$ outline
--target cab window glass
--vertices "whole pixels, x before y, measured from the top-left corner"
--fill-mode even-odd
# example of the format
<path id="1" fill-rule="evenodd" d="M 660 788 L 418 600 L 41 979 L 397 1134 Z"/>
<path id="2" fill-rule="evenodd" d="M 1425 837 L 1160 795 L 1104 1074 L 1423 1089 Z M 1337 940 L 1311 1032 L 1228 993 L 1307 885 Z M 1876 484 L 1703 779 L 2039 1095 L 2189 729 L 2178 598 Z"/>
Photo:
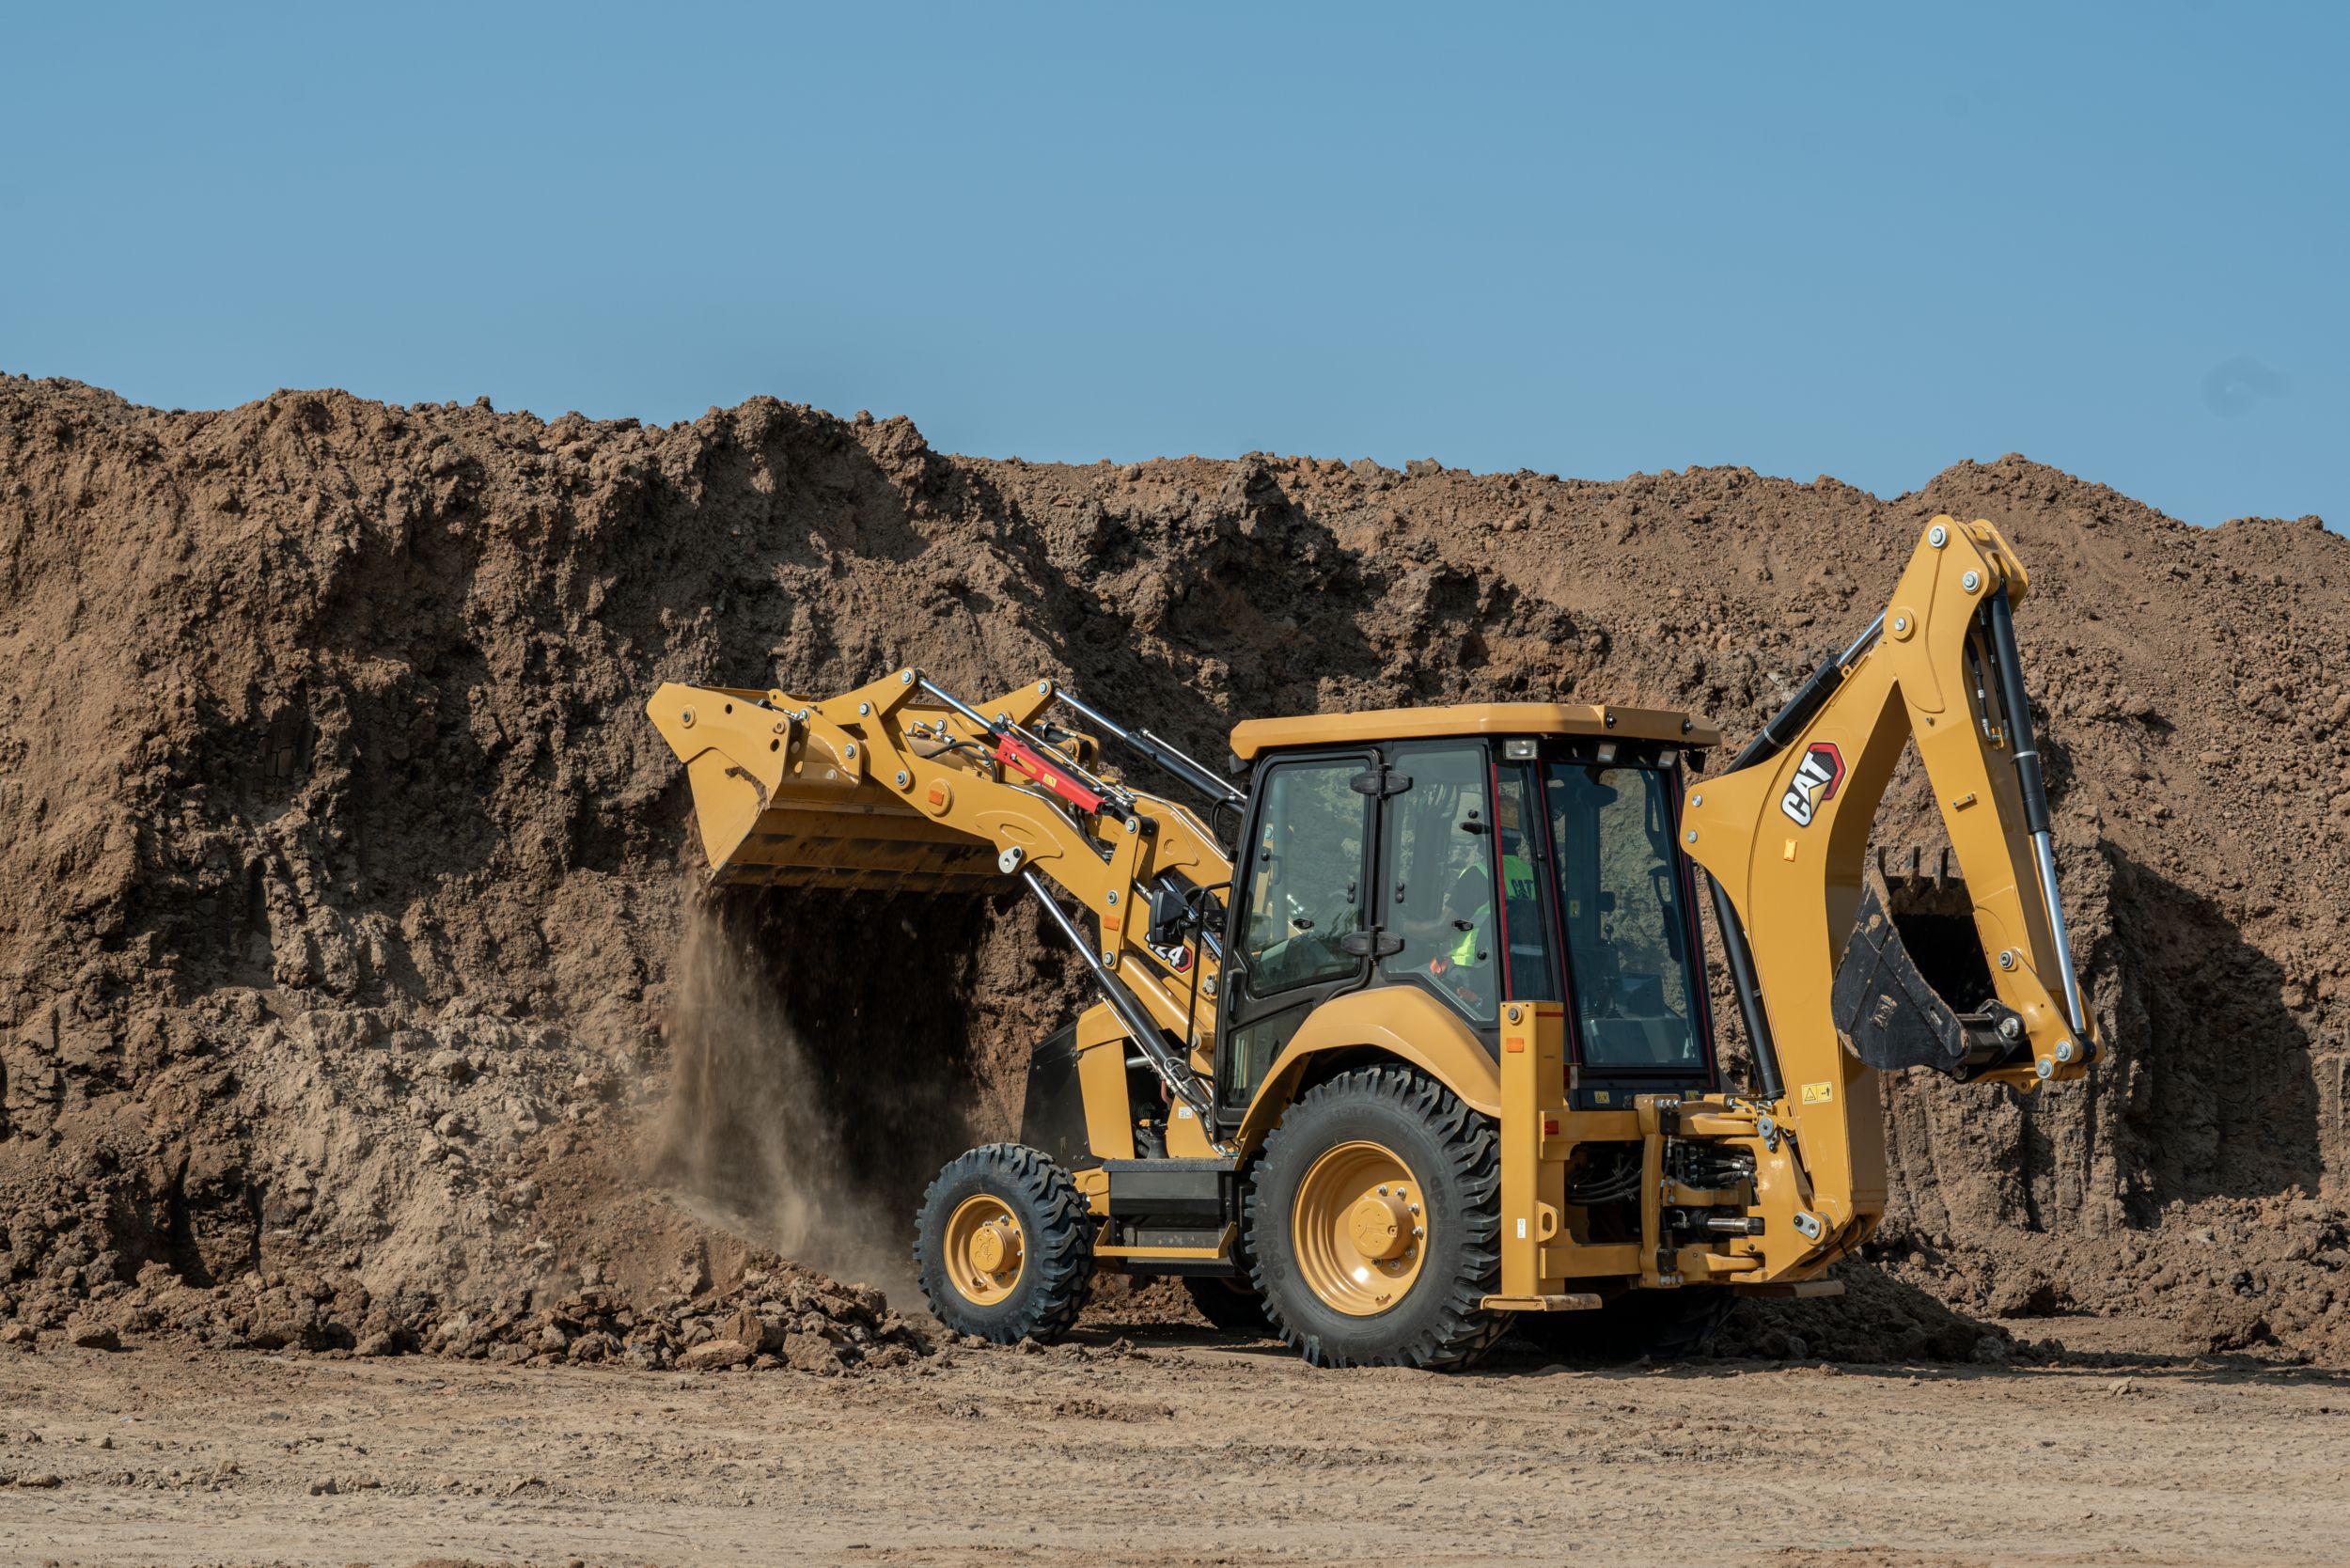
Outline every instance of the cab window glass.
<path id="1" fill-rule="evenodd" d="M 1359 758 L 1286 763 L 1270 770 L 1250 859 L 1242 945 L 1250 993 L 1262 996 L 1355 973 L 1361 960 L 1342 948 L 1344 938 L 1364 929 L 1361 874 L 1369 800 L 1350 784 L 1367 764 Z"/>
<path id="2" fill-rule="evenodd" d="M 1427 985 L 1480 1023 L 1490 1022 L 1498 995 L 1500 934 L 1495 902 L 1495 827 L 1488 790 L 1489 767 L 1482 745 L 1395 746 L 1388 764 L 1395 774 L 1410 778 L 1410 787 L 1386 800 L 1382 827 L 1383 933 L 1402 946 L 1382 960 L 1382 970 L 1390 978 Z"/>
<path id="3" fill-rule="evenodd" d="M 1696 1025 L 1695 975 L 1672 839 L 1672 813 L 1666 777 L 1652 769 L 1560 763 L 1547 769 L 1546 804 L 1559 873 L 1559 905 L 1566 930 L 1566 949 L 1585 1063 L 1599 1066 L 1683 1068 L 1703 1065 Z"/>
<path id="4" fill-rule="evenodd" d="M 1518 765 L 1502 769 L 1496 782 L 1496 822 L 1503 898 L 1499 936 L 1505 949 L 1507 995 L 1512 998 L 1563 1000 L 1546 939 L 1538 868 L 1539 808 L 1534 803 L 1528 771 Z"/>

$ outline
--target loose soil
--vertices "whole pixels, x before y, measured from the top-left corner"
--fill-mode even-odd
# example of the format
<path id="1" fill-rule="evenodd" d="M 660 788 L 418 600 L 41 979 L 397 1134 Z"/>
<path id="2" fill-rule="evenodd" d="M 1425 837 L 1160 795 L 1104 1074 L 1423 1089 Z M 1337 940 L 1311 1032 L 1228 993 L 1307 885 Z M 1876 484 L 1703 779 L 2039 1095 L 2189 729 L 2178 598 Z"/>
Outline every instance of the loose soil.
<path id="1" fill-rule="evenodd" d="M 1400 1562 L 1465 1568 L 1521 1563 L 1736 1568 L 1882 1568 L 2329 1564 L 2350 1559 L 2350 1516 L 2341 1505 L 2350 1437 L 2350 1377 L 2214 1359 L 2033 1371 L 1722 1363 L 1572 1372 L 1508 1353 L 1480 1373 L 1314 1372 L 1278 1347 L 1110 1325 L 1048 1353 L 952 1351 L 894 1371 L 835 1378 L 489 1367 L 457 1360 L 49 1350 L 0 1362 L 0 1553 L 12 1561 L 339 1565 L 821 1563 L 1093 1565 Z"/>
<path id="2" fill-rule="evenodd" d="M 2344 1365 L 2350 991 L 2350 543 L 2310 518 L 2195 528 L 2022 457 L 1958 465 L 1902 497 L 1718 468 L 1597 481 L 1269 457 L 1071 467 L 942 456 L 905 420 L 844 419 L 764 399 L 664 429 L 290 391 L 227 413 L 158 412 L 70 382 L 0 381 L 0 1333 L 62 1356 L 67 1340 L 592 1364 L 647 1377 L 691 1356 L 858 1378 L 901 1376 L 935 1339 L 833 1274 L 892 1287 L 913 1198 L 940 1159 L 1012 1125 L 1026 1049 L 1065 1016 L 1077 979 L 1017 902 L 705 895 L 686 840 L 684 783 L 640 706 L 665 678 L 831 693 L 908 662 L 980 693 L 1049 675 L 1211 757 L 1247 715 L 1476 698 L 1601 698 L 1698 709 L 1741 738 L 1877 607 L 1928 516 L 1995 519 L 2034 572 L 2020 628 L 2047 739 L 2076 954 L 2113 1056 L 2086 1085 L 2042 1096 L 1888 1079 L 1894 1209 L 1843 1301 L 1741 1310 L 1724 1349 L 1878 1362 L 2047 1360 L 2100 1313 L 2205 1349 Z M 1938 832 L 1917 777 L 1899 780 L 1878 839 L 1894 865 L 1933 865 Z M 370 1389 L 481 1372 L 335 1369 Z M 1468 1421 L 1481 1382 L 1431 1397 Z"/>

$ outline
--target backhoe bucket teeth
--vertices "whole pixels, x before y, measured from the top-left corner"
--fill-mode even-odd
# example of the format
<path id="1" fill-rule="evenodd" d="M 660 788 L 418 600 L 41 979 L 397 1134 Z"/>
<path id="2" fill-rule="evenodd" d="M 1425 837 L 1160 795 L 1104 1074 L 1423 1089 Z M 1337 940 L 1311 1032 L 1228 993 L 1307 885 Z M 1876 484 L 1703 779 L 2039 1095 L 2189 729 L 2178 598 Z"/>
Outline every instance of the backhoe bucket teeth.
<path id="1" fill-rule="evenodd" d="M 1929 981 L 1907 947 L 1880 879 L 1867 877 L 1855 926 L 1833 980 L 1830 999 L 1833 1021 L 1845 1048 L 1868 1066 L 1888 1072 L 1924 1066 L 1959 1078 L 1968 1078 L 2009 1058 L 2019 1047 L 2021 1037 L 2002 1035 L 2002 1022 L 2015 1016 L 1989 997 L 1987 981 L 1979 988 L 1962 979 L 1957 981 L 1977 994 L 1959 999 L 1964 1012 Z"/>

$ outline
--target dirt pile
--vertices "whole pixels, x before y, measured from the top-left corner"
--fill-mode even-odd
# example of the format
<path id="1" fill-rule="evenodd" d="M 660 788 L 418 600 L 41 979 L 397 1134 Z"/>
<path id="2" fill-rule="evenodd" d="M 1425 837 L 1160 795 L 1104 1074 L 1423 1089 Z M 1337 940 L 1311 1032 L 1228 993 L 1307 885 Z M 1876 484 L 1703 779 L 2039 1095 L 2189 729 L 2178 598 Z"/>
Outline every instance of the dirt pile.
<path id="1" fill-rule="evenodd" d="M 357 1339 L 378 1309 L 421 1340 L 512 1301 L 585 1325 L 742 1288 L 762 1239 L 819 1265 L 895 1252 L 910 1196 L 950 1148 L 1009 1123 L 1026 1044 L 1057 1023 L 1072 977 L 1019 905 L 775 897 L 709 906 L 768 1015 L 801 1041 L 805 1080 L 702 1127 L 723 1152 L 761 1115 L 799 1130 L 760 1163 L 699 1159 L 667 1116 L 692 882 L 680 870 L 687 796 L 640 703 L 663 678 L 830 691 L 910 662 L 960 687 L 998 689 L 1043 671 L 1211 756 L 1239 716 L 1342 706 L 1579 694 L 1699 708 L 1742 735 L 1877 605 L 1925 518 L 1939 510 L 1998 520 L 2035 573 L 2021 626 L 2054 762 L 2060 858 L 2094 1006 L 2118 1051 L 2088 1087 L 2036 1100 L 1904 1079 L 1886 1088 L 1897 1200 L 1879 1265 L 1968 1309 L 2092 1310 L 2113 1297 L 2215 1324 L 2214 1340 L 2350 1355 L 2340 1230 L 2350 977 L 2339 887 L 2350 859 L 2350 544 L 2310 519 L 2196 529 L 2022 458 L 1958 466 L 1898 499 L 1719 468 L 1603 482 L 1268 458 L 1075 468 L 942 457 L 905 420 L 842 420 L 764 399 L 665 429 L 290 392 L 227 413 L 160 413 L 66 382 L 0 384 L 0 1315 L 57 1325 L 149 1295 L 155 1270 L 185 1290 L 301 1296 Z M 876 1195 L 842 1235 L 789 1234 L 811 1127 L 853 1191 Z M 1899 788 L 1881 839 L 1897 857 L 1934 831 L 1917 779 Z"/>

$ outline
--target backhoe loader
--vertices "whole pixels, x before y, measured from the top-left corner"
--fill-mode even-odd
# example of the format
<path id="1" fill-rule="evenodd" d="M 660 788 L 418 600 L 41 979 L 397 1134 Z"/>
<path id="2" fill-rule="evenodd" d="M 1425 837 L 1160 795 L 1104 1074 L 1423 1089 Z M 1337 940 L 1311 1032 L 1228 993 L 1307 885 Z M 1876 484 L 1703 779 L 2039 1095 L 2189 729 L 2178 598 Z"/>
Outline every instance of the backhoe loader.
<path id="1" fill-rule="evenodd" d="M 918 1212 L 914 1257 L 932 1309 L 951 1328 L 1005 1343 L 1068 1331 L 1100 1270 L 1182 1277 L 1212 1322 L 1270 1326 L 1314 1363 L 1465 1367 L 1515 1325 L 1559 1351 L 1693 1348 L 1738 1296 L 1836 1294 L 1827 1268 L 1871 1235 L 1888 1199 L 1877 1073 L 1917 1067 L 2026 1091 L 2083 1074 L 2099 1047 L 2068 952 L 2043 776 L 2013 625 L 2028 574 L 1992 524 L 1934 519 L 1879 618 L 1815 672 L 1725 769 L 1703 771 L 1722 735 L 1693 714 L 1602 704 L 1513 702 L 1251 719 L 1234 728 L 1225 773 L 1041 680 L 975 704 L 908 666 L 827 701 L 750 689 L 661 685 L 648 712 L 688 771 L 703 852 L 714 881 L 857 890 L 1025 891 L 1087 968 L 1099 999 L 1033 1049 L 1018 1140 L 971 1149 L 939 1172 Z M 1904 745 L 1915 743 L 1958 863 L 1977 943 L 1911 955 L 1868 855 L 1871 823 Z M 1700 911 L 1711 910 L 1752 1062 L 1733 1082 L 1716 1050 Z M 1115 744 L 1190 797 L 1150 792 L 1103 760 Z"/>

